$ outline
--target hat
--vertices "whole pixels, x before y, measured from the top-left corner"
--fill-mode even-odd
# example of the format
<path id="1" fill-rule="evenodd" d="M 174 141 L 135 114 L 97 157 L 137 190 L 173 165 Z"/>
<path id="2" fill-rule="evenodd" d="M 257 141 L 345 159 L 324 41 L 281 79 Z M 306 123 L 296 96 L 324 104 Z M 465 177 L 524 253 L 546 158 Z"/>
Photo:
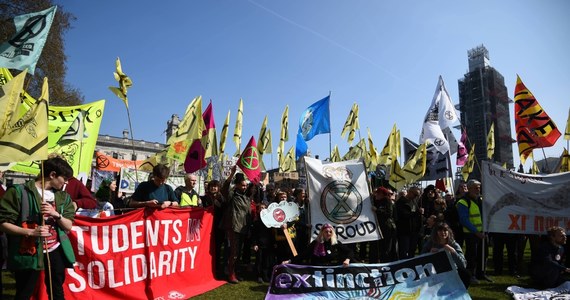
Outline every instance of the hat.
<path id="1" fill-rule="evenodd" d="M 393 193 L 392 191 L 384 187 L 378 187 L 375 191 L 375 193 L 380 193 L 384 195 L 389 195 Z"/>

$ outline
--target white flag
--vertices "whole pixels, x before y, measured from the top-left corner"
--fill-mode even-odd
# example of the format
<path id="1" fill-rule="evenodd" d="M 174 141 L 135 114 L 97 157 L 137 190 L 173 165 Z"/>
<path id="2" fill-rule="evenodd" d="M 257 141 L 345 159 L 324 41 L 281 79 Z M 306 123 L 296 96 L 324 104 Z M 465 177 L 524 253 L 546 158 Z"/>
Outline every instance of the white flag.
<path id="1" fill-rule="evenodd" d="M 311 232 L 317 232 L 326 223 L 332 225 L 337 232 L 338 240 L 344 243 L 352 243 L 378 240 L 381 236 L 376 221 L 376 217 L 371 208 L 372 202 L 365 168 L 362 160 L 354 160 L 338 162 L 327 162 L 304 156 L 307 175 L 307 188 L 310 205 L 310 212 L 312 228 Z M 317 235 L 312 235 L 311 240 L 315 239 Z"/>

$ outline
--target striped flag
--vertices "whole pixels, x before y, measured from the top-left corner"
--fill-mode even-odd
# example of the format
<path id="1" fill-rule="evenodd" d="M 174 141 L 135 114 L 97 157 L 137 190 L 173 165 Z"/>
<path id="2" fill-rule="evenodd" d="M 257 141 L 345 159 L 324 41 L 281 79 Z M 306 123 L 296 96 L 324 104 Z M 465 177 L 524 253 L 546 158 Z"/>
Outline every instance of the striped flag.
<path id="1" fill-rule="evenodd" d="M 526 87 L 518 75 L 515 90 L 515 124 L 520 158 L 521 156 L 521 163 L 524 163 L 533 149 L 553 146 L 561 135 L 561 134 L 554 122 L 543 109 L 534 96 Z"/>

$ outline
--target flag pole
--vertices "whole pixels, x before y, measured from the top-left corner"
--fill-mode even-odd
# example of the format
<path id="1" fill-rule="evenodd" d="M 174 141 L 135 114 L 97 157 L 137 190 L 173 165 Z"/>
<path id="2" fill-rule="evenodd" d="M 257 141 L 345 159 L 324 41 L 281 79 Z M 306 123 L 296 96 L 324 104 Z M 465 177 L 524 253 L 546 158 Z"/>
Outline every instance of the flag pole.
<path id="1" fill-rule="evenodd" d="M 332 133 L 330 127 L 330 103 L 328 108 L 329 110 L 329 157 L 332 157 Z M 330 102 L 331 92 L 329 89 L 329 104 Z"/>
<path id="2" fill-rule="evenodd" d="M 132 128 L 132 124 L 130 115 L 130 111 L 128 105 L 126 105 L 126 109 L 128 118 L 129 128 L 131 136 L 131 137 L 132 155 L 131 160 L 133 160 L 134 167 L 135 171 L 135 176 L 137 181 L 139 180 L 138 175 L 138 168 L 136 162 L 136 156 L 134 140 L 134 134 Z"/>

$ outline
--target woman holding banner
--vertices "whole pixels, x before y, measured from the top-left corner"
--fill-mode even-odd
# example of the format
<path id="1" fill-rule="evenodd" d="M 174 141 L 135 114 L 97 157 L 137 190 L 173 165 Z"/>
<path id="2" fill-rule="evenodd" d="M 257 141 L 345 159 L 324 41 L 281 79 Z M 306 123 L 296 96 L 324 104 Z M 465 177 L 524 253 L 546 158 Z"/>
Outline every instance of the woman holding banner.
<path id="1" fill-rule="evenodd" d="M 342 265 L 346 268 L 350 263 L 351 259 L 353 259 L 353 251 L 348 247 L 347 247 L 337 240 L 337 237 L 333 227 L 329 224 L 324 224 L 321 228 L 318 236 L 307 248 L 304 252 L 289 260 L 283 261 L 283 264 L 292 263 L 299 263 L 306 259 L 310 261 L 311 265 L 322 266 Z"/>
<path id="2" fill-rule="evenodd" d="M 460 245 L 454 240 L 453 233 L 449 225 L 443 222 L 440 222 L 433 226 L 430 237 L 425 243 L 422 249 L 422 253 L 432 253 L 444 250 L 450 253 L 456 265 L 458 273 L 465 287 L 468 288 L 470 284 L 471 275 L 466 268 L 466 260 Z"/>

